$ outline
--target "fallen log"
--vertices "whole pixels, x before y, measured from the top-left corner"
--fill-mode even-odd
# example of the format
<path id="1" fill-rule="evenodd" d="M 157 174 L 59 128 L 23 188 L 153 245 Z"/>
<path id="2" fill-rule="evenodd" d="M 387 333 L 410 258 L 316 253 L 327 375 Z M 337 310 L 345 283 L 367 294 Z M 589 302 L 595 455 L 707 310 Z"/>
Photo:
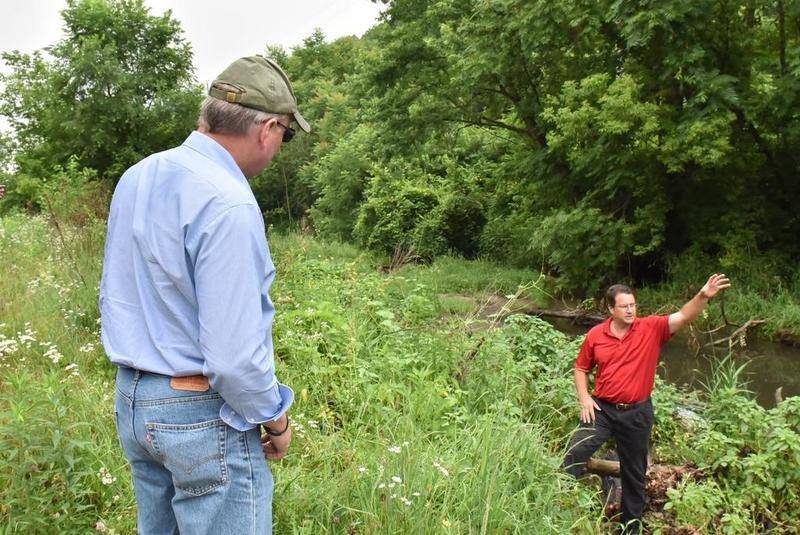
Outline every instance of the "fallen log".
<path id="1" fill-rule="evenodd" d="M 602 459 L 590 458 L 586 465 L 586 472 L 602 476 L 620 477 L 620 465 L 619 461 L 608 460 Z"/>
<path id="2" fill-rule="evenodd" d="M 652 464 L 648 461 L 647 479 L 645 487 L 646 502 L 646 510 L 660 512 L 668 500 L 667 491 L 672 488 L 676 488 L 685 477 L 691 477 L 695 479 L 701 479 L 706 476 L 701 471 L 690 465 L 678 466 L 674 465 Z M 608 518 L 612 518 L 620 511 L 622 486 L 620 476 L 620 463 L 614 460 L 591 458 L 586 465 L 586 472 L 601 476 L 605 495 L 604 511 Z"/>
<path id="3" fill-rule="evenodd" d="M 593 314 L 578 310 L 554 310 L 534 308 L 525 308 L 518 311 L 530 315 L 569 319 L 576 323 L 586 325 L 592 325 L 604 322 L 607 317 L 597 314 Z"/>

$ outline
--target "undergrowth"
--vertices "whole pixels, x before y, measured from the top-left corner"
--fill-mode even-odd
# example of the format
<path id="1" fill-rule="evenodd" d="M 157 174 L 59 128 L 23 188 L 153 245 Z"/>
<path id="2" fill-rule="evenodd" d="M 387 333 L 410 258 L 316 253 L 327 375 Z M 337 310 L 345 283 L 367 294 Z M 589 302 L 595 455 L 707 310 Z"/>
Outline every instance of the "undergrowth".
<path id="1" fill-rule="evenodd" d="M 276 478 L 275 525 L 276 533 L 590 533 L 605 530 L 597 487 L 568 479 L 559 469 L 568 437 L 578 420 L 571 371 L 580 340 L 562 334 L 540 319 L 518 315 L 480 329 L 470 328 L 470 313 L 454 313 L 439 297 L 444 293 L 496 292 L 513 294 L 521 285 L 532 299 L 539 294 L 534 273 L 445 258 L 428 267 L 408 266 L 390 273 L 381 272 L 379 260 L 353 247 L 294 234 L 276 234 L 269 237 L 279 275 L 271 293 L 277 308 L 274 330 L 278 375 L 298 393 L 292 412 L 296 436 L 286 460 L 271 465 Z M 113 420 L 114 372 L 99 344 L 97 298 L 104 229 L 100 216 L 62 227 L 57 235 L 50 219 L 14 214 L 0 219 L 0 312 L 0 525 L 5 533 L 134 533 L 135 505 L 129 470 L 117 441 Z M 670 493 L 666 529 L 682 526 L 733 533 L 771 527 L 787 534 L 799 526 L 795 504 L 800 493 L 798 425 L 800 406 L 794 397 L 772 410 L 761 409 L 739 386 L 739 372 L 722 367 L 705 395 L 693 395 L 705 425 L 689 433 L 673 416 L 688 394 L 659 382 L 654 395 L 658 421 L 654 435 L 656 460 L 669 463 L 694 462 L 708 474 L 704 480 L 687 480 Z"/>

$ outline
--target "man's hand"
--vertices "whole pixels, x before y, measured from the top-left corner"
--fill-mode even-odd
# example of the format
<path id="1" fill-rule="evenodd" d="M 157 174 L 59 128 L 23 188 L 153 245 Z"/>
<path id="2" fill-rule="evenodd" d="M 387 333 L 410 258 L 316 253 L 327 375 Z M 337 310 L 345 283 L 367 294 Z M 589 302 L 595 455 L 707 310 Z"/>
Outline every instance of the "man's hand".
<path id="1" fill-rule="evenodd" d="M 702 288 L 699 293 L 684 305 L 679 311 L 669 315 L 669 333 L 673 334 L 696 319 L 699 314 L 706 308 L 709 300 L 720 292 L 731 286 L 729 279 L 723 274 L 713 274 Z"/>
<path id="2" fill-rule="evenodd" d="M 701 294 L 707 298 L 710 299 L 720 292 L 730 287 L 731 285 L 729 279 L 723 274 L 713 274 L 708 280 L 701 290 Z"/>
<path id="3" fill-rule="evenodd" d="M 580 418 L 582 423 L 594 423 L 595 419 L 595 415 L 594 410 L 601 411 L 600 407 L 597 404 L 592 397 L 587 394 L 580 398 L 579 402 L 581 406 L 581 414 Z"/>
<path id="4" fill-rule="evenodd" d="M 280 436 L 272 436 L 265 432 L 261 436 L 261 442 L 263 451 L 267 460 L 281 460 L 286 454 L 290 445 L 292 437 L 292 432 L 290 424 Z M 287 424 L 287 417 L 285 414 L 275 422 L 269 422 L 270 425 L 264 424 L 264 427 L 274 431 L 281 431 Z"/>

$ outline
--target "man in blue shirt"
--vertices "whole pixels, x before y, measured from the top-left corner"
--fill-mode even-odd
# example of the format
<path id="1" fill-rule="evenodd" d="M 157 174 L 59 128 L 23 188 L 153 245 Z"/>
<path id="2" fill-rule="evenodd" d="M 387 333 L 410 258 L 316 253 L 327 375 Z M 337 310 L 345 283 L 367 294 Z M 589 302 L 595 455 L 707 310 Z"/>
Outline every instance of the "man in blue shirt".
<path id="1" fill-rule="evenodd" d="M 131 463 L 138 506 L 139 533 L 270 533 L 273 480 L 265 459 L 282 459 L 292 439 L 287 412 L 293 400 L 292 390 L 276 381 L 271 330 L 274 311 L 268 292 L 275 274 L 266 239 L 263 218 L 247 180 L 262 171 L 294 133 L 292 121 L 307 133 L 311 128 L 299 113 L 290 80 L 276 63 L 259 55 L 236 60 L 212 84 L 195 130 L 181 146 L 147 157 L 126 171 L 118 184 L 111 203 L 100 296 L 102 342 L 111 361 L 118 366 L 116 406 L 117 427 L 125 454 Z"/>

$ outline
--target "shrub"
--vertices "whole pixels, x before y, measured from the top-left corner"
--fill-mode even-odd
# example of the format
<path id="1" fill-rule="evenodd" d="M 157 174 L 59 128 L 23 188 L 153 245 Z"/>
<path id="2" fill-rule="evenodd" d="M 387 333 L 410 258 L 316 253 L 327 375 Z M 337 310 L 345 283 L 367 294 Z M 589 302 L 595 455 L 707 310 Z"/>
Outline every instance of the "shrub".
<path id="1" fill-rule="evenodd" d="M 608 276 L 618 272 L 618 267 L 625 258 L 630 245 L 626 237 L 624 221 L 615 219 L 596 208 L 578 207 L 571 210 L 557 210 L 539 221 L 530 240 L 531 248 L 542 251 L 547 265 L 560 277 L 559 283 L 565 287 L 591 292 L 608 282 Z"/>
<path id="2" fill-rule="evenodd" d="M 301 175 L 313 174 L 314 186 L 317 192 L 317 198 L 310 212 L 315 226 L 322 235 L 342 239 L 351 239 L 358 219 L 359 208 L 364 196 L 364 191 L 371 176 L 373 163 L 370 156 L 371 131 L 365 126 L 358 128 L 339 142 L 313 166 L 308 166 L 302 170 Z"/>
<path id="3" fill-rule="evenodd" d="M 366 201 L 361 205 L 354 233 L 357 240 L 366 247 L 387 254 L 393 254 L 396 249 L 416 249 L 421 245 L 414 231 L 417 227 L 439 204 L 439 191 L 427 184 L 433 182 L 434 178 L 405 164 L 378 170 L 369 188 Z M 433 243 L 424 244 L 423 251 L 427 260 L 435 254 L 444 252 L 445 240 L 441 237 Z M 430 240 L 436 237 L 426 232 L 423 237 Z"/>

